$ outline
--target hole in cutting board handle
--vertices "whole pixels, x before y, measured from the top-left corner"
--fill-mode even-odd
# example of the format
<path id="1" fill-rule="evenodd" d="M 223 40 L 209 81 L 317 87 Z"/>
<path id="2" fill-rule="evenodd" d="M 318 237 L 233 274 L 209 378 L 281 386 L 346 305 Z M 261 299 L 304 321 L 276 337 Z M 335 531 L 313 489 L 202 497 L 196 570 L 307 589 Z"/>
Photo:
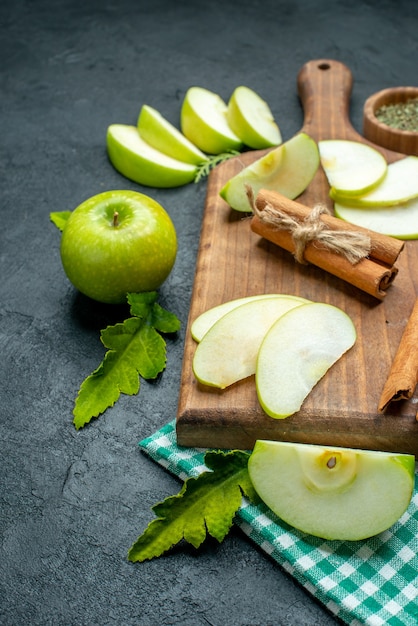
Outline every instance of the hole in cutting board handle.
<path id="1" fill-rule="evenodd" d="M 329 70 L 331 66 L 327 63 L 321 63 L 318 65 L 318 69 L 323 70 Z"/>

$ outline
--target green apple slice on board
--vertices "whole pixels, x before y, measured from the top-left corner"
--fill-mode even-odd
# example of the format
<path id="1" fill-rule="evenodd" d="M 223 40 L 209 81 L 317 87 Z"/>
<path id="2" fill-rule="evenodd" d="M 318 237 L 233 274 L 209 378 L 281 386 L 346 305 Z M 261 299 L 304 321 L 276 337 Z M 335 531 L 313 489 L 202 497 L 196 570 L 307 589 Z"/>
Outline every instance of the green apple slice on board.
<path id="1" fill-rule="evenodd" d="M 262 149 L 279 145 L 283 142 L 279 128 L 267 103 L 255 92 L 251 89 L 245 86 L 239 86 L 233 92 L 228 103 L 227 118 L 230 127 L 245 145 L 253 149 Z"/>
<path id="2" fill-rule="evenodd" d="M 246 184 L 251 187 L 255 197 L 260 189 L 268 189 L 276 191 L 290 199 L 294 199 L 302 193 L 312 180 L 319 166 L 319 154 L 316 142 L 302 131 L 286 142 L 273 149 L 230 179 L 223 187 L 220 192 L 221 197 L 235 210 L 245 212 L 251 212 L 251 207 L 246 191 Z"/>
<path id="3" fill-rule="evenodd" d="M 412 497 L 414 482 L 415 459 L 412 455 L 278 441 L 258 440 L 249 459 L 248 468 L 250 478 L 257 493 L 269 508 L 285 522 L 305 533 L 329 540 L 362 540 L 376 535 L 390 528 L 406 511 Z"/>
<path id="4" fill-rule="evenodd" d="M 385 235 L 404 240 L 418 239 L 418 198 L 415 198 L 403 204 L 391 206 L 373 207 L 365 208 L 353 207 L 337 203 L 334 204 L 335 215 L 344 221 L 349 222 L 357 226 L 363 227 Z"/>
<path id="5" fill-rule="evenodd" d="M 215 155 L 234 150 L 238 151 L 243 148 L 243 143 L 231 129 L 227 120 L 227 105 L 218 94 L 201 87 L 194 86 L 189 88 L 183 101 L 180 117 L 180 124 L 182 133 L 196 146 L 205 153 Z"/>
<path id="6" fill-rule="evenodd" d="M 346 195 L 358 195 L 368 192 L 381 182 L 386 173 L 387 163 L 382 154 L 369 145 L 350 140 L 331 139 L 319 141 L 318 145 L 321 163 L 331 187 L 335 188 L 340 193 Z"/>
<path id="7" fill-rule="evenodd" d="M 279 295 L 283 297 L 287 297 L 287 294 L 280 294 L 274 293 L 272 294 L 260 294 L 238 298 L 226 301 L 220 304 L 206 310 L 202 313 L 192 322 L 190 331 L 193 339 L 197 342 L 201 341 L 206 333 L 214 324 L 216 322 L 227 313 L 240 305 L 257 300 L 269 298 L 275 298 Z"/>
<path id="8" fill-rule="evenodd" d="M 202 152 L 191 142 L 173 125 L 167 120 L 155 109 L 147 105 L 143 105 L 138 118 L 137 125 L 140 137 L 147 143 L 154 148 L 173 158 L 190 164 L 199 165 L 208 160 L 208 157 Z"/>
<path id="9" fill-rule="evenodd" d="M 412 199 L 418 197 L 418 157 L 414 156 L 409 156 L 388 165 L 386 174 L 381 182 L 369 192 L 365 194 L 357 196 L 346 196 L 334 188 L 330 189 L 330 197 L 338 203 L 350 206 L 365 207 L 375 207 L 390 206 L 400 204 Z"/>
<path id="10" fill-rule="evenodd" d="M 127 178 L 141 185 L 159 188 L 179 187 L 194 181 L 198 169 L 197 165 L 189 164 L 172 158 L 151 146 L 140 137 L 137 127 L 123 124 L 113 124 L 108 127 L 107 134 L 107 148 L 109 159 L 117 171 Z"/>
<path id="11" fill-rule="evenodd" d="M 356 330 L 349 316 L 339 308 L 325 303 L 312 302 L 295 308 L 282 316 L 274 323 L 265 336 L 258 354 L 255 379 L 258 398 L 263 409 L 271 418 L 285 418 L 297 412 L 307 396 L 332 365 L 348 350 L 353 346 L 356 340 Z"/>
<path id="12" fill-rule="evenodd" d="M 278 296 L 258 299 L 242 304 L 222 316 L 206 333 L 196 349 L 192 365 L 194 374 L 197 380 L 206 385 L 222 389 L 255 373 L 258 350 L 263 339 L 270 326 L 282 315 L 291 309 L 305 304 L 307 300 L 294 296 L 276 295 Z"/>

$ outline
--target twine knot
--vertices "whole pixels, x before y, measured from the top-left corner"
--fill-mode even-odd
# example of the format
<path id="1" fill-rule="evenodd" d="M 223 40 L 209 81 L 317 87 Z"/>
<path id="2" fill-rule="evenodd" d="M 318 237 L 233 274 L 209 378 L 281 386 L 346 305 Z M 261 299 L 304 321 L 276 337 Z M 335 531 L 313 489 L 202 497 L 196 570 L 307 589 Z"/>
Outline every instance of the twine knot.
<path id="1" fill-rule="evenodd" d="M 306 246 L 310 243 L 317 243 L 335 253 L 342 255 L 353 265 L 369 255 L 371 248 L 371 241 L 369 236 L 363 233 L 345 230 L 332 230 L 321 220 L 320 216 L 325 213 L 329 214 L 327 206 L 319 204 L 314 206 L 303 222 L 299 222 L 291 216 L 267 203 L 261 211 L 257 208 L 251 188 L 247 187 L 247 194 L 254 214 L 263 222 L 277 229 L 286 230 L 291 233 L 295 248 L 294 257 L 300 264 L 307 264 L 304 255 Z"/>

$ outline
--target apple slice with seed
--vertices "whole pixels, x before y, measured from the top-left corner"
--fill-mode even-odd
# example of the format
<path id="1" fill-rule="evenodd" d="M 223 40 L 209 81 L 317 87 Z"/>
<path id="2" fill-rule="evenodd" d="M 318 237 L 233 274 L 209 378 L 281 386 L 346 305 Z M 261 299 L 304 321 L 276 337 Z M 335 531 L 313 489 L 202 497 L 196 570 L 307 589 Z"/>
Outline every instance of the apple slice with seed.
<path id="1" fill-rule="evenodd" d="M 277 295 L 276 297 L 269 297 L 253 300 L 240 305 L 231 310 L 214 323 L 204 335 L 195 352 L 192 366 L 194 375 L 198 381 L 206 385 L 222 389 L 242 379 L 254 374 L 259 347 L 267 331 L 277 319 L 291 309 L 301 306 L 309 301 L 296 296 Z"/>
<path id="2" fill-rule="evenodd" d="M 246 184 L 251 187 L 255 197 L 261 188 L 277 191 L 289 199 L 294 199 L 304 191 L 313 178 L 319 166 L 319 154 L 316 142 L 306 134 L 302 132 L 296 135 L 285 143 L 273 149 L 230 179 L 223 187 L 220 192 L 221 197 L 234 209 L 243 212 L 251 212 L 251 206 L 246 191 Z"/>
<path id="3" fill-rule="evenodd" d="M 267 103 L 255 92 L 251 89 L 245 86 L 240 86 L 235 89 L 228 102 L 227 115 L 227 119 L 231 128 L 242 141 L 247 146 L 253 149 L 261 149 L 276 146 L 282 144 L 282 138 L 279 128 Z"/>
<path id="4" fill-rule="evenodd" d="M 276 441 L 258 440 L 249 459 L 248 466 L 249 476 L 258 495 L 272 511 L 284 521 L 303 532 L 329 540 L 362 540 L 376 535 L 388 529 L 405 513 L 412 497 L 414 482 L 415 459 L 412 455 Z"/>
<path id="5" fill-rule="evenodd" d="M 144 141 L 154 148 L 173 158 L 190 164 L 199 165 L 208 160 L 208 157 L 202 152 L 191 142 L 173 125 L 167 120 L 155 109 L 147 105 L 142 105 L 137 123 L 137 127 L 140 135 Z"/>
<path id="6" fill-rule="evenodd" d="M 340 193 L 346 195 L 361 195 L 376 187 L 383 179 L 387 170 L 387 162 L 381 153 L 367 144 L 349 140 L 330 139 L 318 142 L 321 164 L 331 187 L 335 188 Z"/>
<path id="7" fill-rule="evenodd" d="M 356 342 L 356 331 L 350 317 L 340 309 L 330 304 L 313 302 L 297 307 L 280 317 L 270 328 L 261 344 L 257 361 L 255 378 L 258 398 L 264 411 L 273 418 L 285 418 L 297 412 L 308 394 L 329 369 Z"/>

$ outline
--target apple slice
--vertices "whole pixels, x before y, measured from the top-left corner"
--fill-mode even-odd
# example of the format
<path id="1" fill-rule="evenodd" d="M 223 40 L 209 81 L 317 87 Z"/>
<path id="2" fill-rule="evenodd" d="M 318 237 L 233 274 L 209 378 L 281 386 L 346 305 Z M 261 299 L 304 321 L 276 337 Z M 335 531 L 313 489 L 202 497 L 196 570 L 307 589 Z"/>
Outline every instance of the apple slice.
<path id="1" fill-rule="evenodd" d="M 414 156 L 409 156 L 405 158 L 388 165 L 386 174 L 381 182 L 373 189 L 367 193 L 359 196 L 346 196 L 335 188 L 331 188 L 330 195 L 336 202 L 350 206 L 363 207 L 375 207 L 390 206 L 403 203 L 413 198 L 418 197 L 418 157 Z"/>
<path id="2" fill-rule="evenodd" d="M 313 178 L 319 166 L 319 154 L 316 142 L 306 134 L 302 132 L 296 135 L 285 143 L 275 148 L 230 179 L 220 191 L 220 195 L 233 209 L 244 212 L 251 212 L 251 207 L 246 192 L 245 186 L 249 185 L 252 189 L 255 197 L 261 188 L 275 190 L 290 199 L 294 199 L 304 191 Z"/>
<path id="3" fill-rule="evenodd" d="M 302 305 L 290 311 L 278 319 L 266 334 L 259 351 L 256 368 L 256 385 L 258 398 L 264 411 L 273 418 L 284 418 L 297 412 L 308 394 L 327 371 L 346 351 L 354 345 L 356 338 L 356 333 L 353 323 L 347 314 L 333 305 L 315 302 Z"/>
<path id="4" fill-rule="evenodd" d="M 383 234 L 404 240 L 409 240 L 418 239 L 418 198 L 415 198 L 403 204 L 392 206 L 361 208 L 335 203 L 334 208 L 335 215 L 343 220 L 351 223 L 374 231 Z"/>
<path id="5" fill-rule="evenodd" d="M 109 158 L 112 164 L 122 175 L 131 180 L 142 185 L 160 188 L 178 187 L 189 183 L 193 181 L 198 170 L 197 166 L 176 160 L 157 150 L 144 141 L 140 136 L 138 130 L 135 126 L 120 124 L 113 124 L 108 127 L 107 134 L 107 148 Z"/>
<path id="6" fill-rule="evenodd" d="M 370 146 L 356 141 L 333 139 L 318 141 L 321 163 L 330 185 L 344 195 L 360 195 L 369 191 L 381 182 L 387 172 L 387 163 L 382 154 Z"/>
<path id="7" fill-rule="evenodd" d="M 200 342 L 206 333 L 214 324 L 216 322 L 227 313 L 240 305 L 262 299 L 271 298 L 276 298 L 279 296 L 296 298 L 296 296 L 288 296 L 284 294 L 258 294 L 256 295 L 243 297 L 227 301 L 208 309 L 199 315 L 191 324 L 191 335 L 196 342 Z"/>
<path id="8" fill-rule="evenodd" d="M 196 349 L 193 360 L 193 372 L 197 380 L 206 385 L 223 389 L 237 381 L 254 374 L 259 347 L 266 333 L 272 324 L 282 315 L 291 309 L 302 305 L 307 302 L 302 298 L 290 296 L 278 295 L 274 297 L 267 297 L 241 304 L 221 317 L 206 333 Z"/>
<path id="9" fill-rule="evenodd" d="M 285 522 L 305 533 L 329 540 L 346 540 L 355 541 L 369 538 L 390 528 L 407 510 L 413 493 L 415 460 L 412 455 L 276 441 L 257 440 L 247 466 L 255 490 L 268 507 Z"/>
<path id="10" fill-rule="evenodd" d="M 190 87 L 186 94 L 181 109 L 180 122 L 182 133 L 196 146 L 205 153 L 214 155 L 234 150 L 240 151 L 243 147 L 243 143 L 230 128 L 227 119 L 227 105 L 218 94 L 200 87 Z"/>
<path id="11" fill-rule="evenodd" d="M 198 165 L 208 160 L 208 157 L 202 152 L 191 142 L 173 125 L 167 120 L 155 109 L 147 105 L 143 105 L 138 118 L 137 127 L 141 138 L 152 147 L 175 159 L 191 164 Z"/>
<path id="12" fill-rule="evenodd" d="M 267 103 L 255 92 L 249 88 L 244 86 L 239 86 L 234 91 L 228 103 L 227 116 L 227 120 L 231 128 L 242 141 L 247 146 L 253 149 L 261 149 L 276 146 L 282 143 L 282 138 L 279 128 Z"/>

